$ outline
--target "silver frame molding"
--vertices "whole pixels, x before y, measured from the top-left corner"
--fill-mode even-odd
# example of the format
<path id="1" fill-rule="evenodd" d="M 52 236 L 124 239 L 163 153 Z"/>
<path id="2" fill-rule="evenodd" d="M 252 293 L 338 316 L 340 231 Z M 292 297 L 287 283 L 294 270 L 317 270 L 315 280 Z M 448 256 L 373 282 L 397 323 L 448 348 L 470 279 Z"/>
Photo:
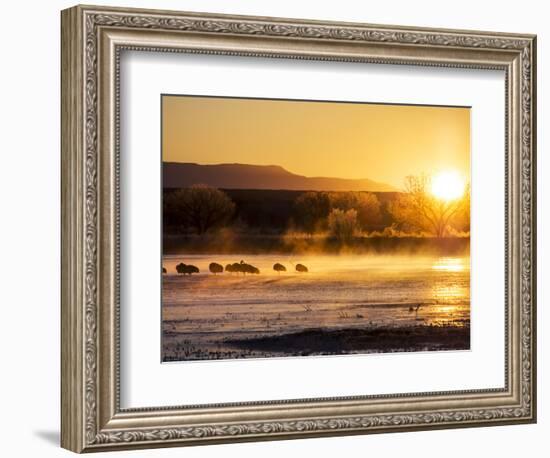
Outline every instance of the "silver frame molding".
<path id="1" fill-rule="evenodd" d="M 355 434 L 524 423 L 536 422 L 536 107 L 536 36 L 528 35 L 344 23 L 85 6 L 78 6 L 62 11 L 62 189 L 62 388 L 61 445 L 76 452 Z M 142 51 L 198 53 L 281 58 L 504 70 L 506 77 L 506 139 L 506 214 L 506 334 L 505 388 L 499 389 L 365 396 L 139 409 L 121 409 L 119 401 L 118 289 L 119 55 L 126 49 Z"/>

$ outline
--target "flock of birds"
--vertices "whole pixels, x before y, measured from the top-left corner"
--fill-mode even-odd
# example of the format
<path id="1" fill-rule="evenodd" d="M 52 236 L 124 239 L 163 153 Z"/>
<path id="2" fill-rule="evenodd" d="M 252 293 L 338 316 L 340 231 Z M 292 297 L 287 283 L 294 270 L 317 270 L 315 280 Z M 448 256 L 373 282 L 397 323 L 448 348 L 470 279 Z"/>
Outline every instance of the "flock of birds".
<path id="1" fill-rule="evenodd" d="M 209 264 L 209 271 L 215 275 L 223 272 L 234 273 L 242 273 L 243 275 L 250 274 L 260 274 L 260 270 L 256 267 L 241 260 L 240 263 L 227 264 L 224 269 L 223 265 L 213 262 Z M 200 270 L 197 266 L 183 263 L 176 264 L 176 272 L 181 275 L 191 275 L 195 273 L 200 273 Z M 286 267 L 282 264 L 276 262 L 273 266 L 273 270 L 279 273 L 287 271 Z M 305 265 L 299 263 L 294 266 L 297 273 L 307 273 L 308 269 Z M 164 267 L 162 267 L 162 273 L 166 274 L 168 270 Z"/>
<path id="2" fill-rule="evenodd" d="M 214 275 L 226 272 L 233 274 L 233 273 L 252 274 L 260 275 L 260 270 L 256 267 L 241 260 L 239 263 L 226 264 L 225 269 L 223 265 L 213 262 L 209 264 L 209 271 Z M 200 273 L 200 270 L 197 266 L 183 263 L 176 264 L 176 272 L 180 275 L 191 275 L 195 273 Z M 273 270 L 279 274 L 287 271 L 286 267 L 280 263 L 275 263 L 273 266 Z M 416 319 L 418 320 L 418 312 L 422 305 L 421 303 L 409 306 L 409 313 L 415 312 Z M 305 265 L 299 263 L 294 266 L 297 273 L 307 273 L 308 269 Z M 162 269 L 162 273 L 167 275 L 167 270 L 163 265 Z"/>

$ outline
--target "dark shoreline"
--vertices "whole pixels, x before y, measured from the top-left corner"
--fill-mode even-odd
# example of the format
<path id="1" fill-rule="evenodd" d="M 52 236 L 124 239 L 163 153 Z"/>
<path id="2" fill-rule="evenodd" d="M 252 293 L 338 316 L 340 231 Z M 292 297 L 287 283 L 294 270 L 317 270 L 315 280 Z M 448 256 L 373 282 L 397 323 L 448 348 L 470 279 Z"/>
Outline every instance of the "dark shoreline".
<path id="1" fill-rule="evenodd" d="M 208 352 L 197 349 L 189 351 L 184 357 L 174 355 L 168 356 L 165 349 L 163 358 L 164 362 L 175 361 L 222 360 L 233 359 L 335 355 L 381 353 L 470 350 L 470 329 L 469 320 L 455 324 L 435 325 L 423 325 L 396 327 L 348 328 L 327 330 L 319 328 L 306 329 L 298 332 L 239 339 L 225 339 L 222 345 L 233 350 Z"/>
<path id="2" fill-rule="evenodd" d="M 334 330 L 312 329 L 274 336 L 267 336 L 238 340 L 226 340 L 225 344 L 242 349 L 269 353 L 273 352 L 296 356 L 302 356 L 320 354 L 372 353 L 450 350 L 470 350 L 470 325 L 461 326 L 447 325 L 421 325 L 395 328 L 385 327 L 370 329 L 351 328 Z"/>

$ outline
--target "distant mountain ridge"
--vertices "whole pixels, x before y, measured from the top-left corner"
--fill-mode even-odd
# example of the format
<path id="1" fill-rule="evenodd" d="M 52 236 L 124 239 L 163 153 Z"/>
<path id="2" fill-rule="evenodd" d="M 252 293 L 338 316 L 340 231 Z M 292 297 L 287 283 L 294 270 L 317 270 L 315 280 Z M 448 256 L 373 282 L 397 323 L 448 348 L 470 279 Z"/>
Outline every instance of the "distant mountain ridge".
<path id="1" fill-rule="evenodd" d="M 224 189 L 261 189 L 311 191 L 353 191 L 392 192 L 396 191 L 395 187 L 368 179 L 351 179 L 324 177 L 308 177 L 291 173 L 282 167 L 274 165 L 224 164 L 204 165 L 192 163 L 163 162 L 163 188 L 182 188 L 202 184 Z"/>

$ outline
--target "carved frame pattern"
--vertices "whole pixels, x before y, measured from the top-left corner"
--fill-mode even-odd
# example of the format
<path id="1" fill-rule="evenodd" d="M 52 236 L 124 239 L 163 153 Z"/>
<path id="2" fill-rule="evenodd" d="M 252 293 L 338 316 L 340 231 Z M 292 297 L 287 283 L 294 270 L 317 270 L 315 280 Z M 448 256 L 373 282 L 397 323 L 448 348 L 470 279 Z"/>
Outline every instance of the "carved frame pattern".
<path id="1" fill-rule="evenodd" d="M 75 226 L 64 230 L 82 231 L 83 293 L 83 314 L 66 325 L 81 326 L 83 347 L 81 378 L 69 402 L 65 402 L 63 414 L 69 420 L 78 417 L 82 427 L 79 432 L 62 433 L 63 446 L 78 451 L 87 451 L 136 446 L 163 446 L 172 444 L 201 443 L 210 438 L 222 441 L 298 437 L 303 436 L 411 429 L 421 429 L 427 427 L 450 427 L 528 421 L 534 421 L 535 415 L 535 224 L 535 126 L 534 122 L 535 88 L 535 37 L 527 36 L 415 29 L 351 24 L 336 24 L 247 17 L 214 16 L 180 13 L 134 10 L 122 10 L 91 7 L 75 7 L 66 14 L 66 24 L 71 23 L 73 38 L 82 37 L 83 49 L 71 48 L 71 56 L 80 56 L 82 73 L 83 88 L 82 102 L 78 107 L 83 114 L 82 132 L 83 160 L 81 166 L 83 195 L 79 204 L 83 206 L 82 227 Z M 352 42 L 435 48 L 451 48 L 505 51 L 519 59 L 520 97 L 514 103 L 520 103 L 521 128 L 519 148 L 521 152 L 520 193 L 521 230 L 518 235 L 520 240 L 521 263 L 516 267 L 521 283 L 520 312 L 521 371 L 519 377 L 521 388 L 519 404 L 509 407 L 443 409 L 431 412 L 349 415 L 330 418 L 293 418 L 274 421 L 247 421 L 217 424 L 182 425 L 133 429 L 104 428 L 98 419 L 99 396 L 101 389 L 98 374 L 99 281 L 98 246 L 98 196 L 101 191 L 98 187 L 99 99 L 98 91 L 100 31 L 109 29 L 206 34 L 220 36 L 256 36 L 326 42 Z M 358 61 L 481 68 L 510 68 L 494 62 L 456 63 L 412 59 L 356 58 L 345 56 L 310 56 L 296 53 L 286 56 L 276 52 L 235 52 L 214 50 L 213 53 L 242 55 Z M 139 47 L 143 50 L 187 52 L 184 48 L 151 47 Z M 67 361 L 67 372 L 73 365 L 70 356 Z M 80 408 L 74 407 L 74 399 L 82 401 Z M 131 45 L 118 45 L 117 52 L 125 47 L 132 49 Z M 65 213 L 72 210 L 64 204 Z M 80 307 L 73 303 L 64 307 Z M 63 345 L 71 345 L 65 337 Z M 117 394 L 115 409 L 119 411 Z M 74 154 L 69 149 L 62 154 Z"/>

